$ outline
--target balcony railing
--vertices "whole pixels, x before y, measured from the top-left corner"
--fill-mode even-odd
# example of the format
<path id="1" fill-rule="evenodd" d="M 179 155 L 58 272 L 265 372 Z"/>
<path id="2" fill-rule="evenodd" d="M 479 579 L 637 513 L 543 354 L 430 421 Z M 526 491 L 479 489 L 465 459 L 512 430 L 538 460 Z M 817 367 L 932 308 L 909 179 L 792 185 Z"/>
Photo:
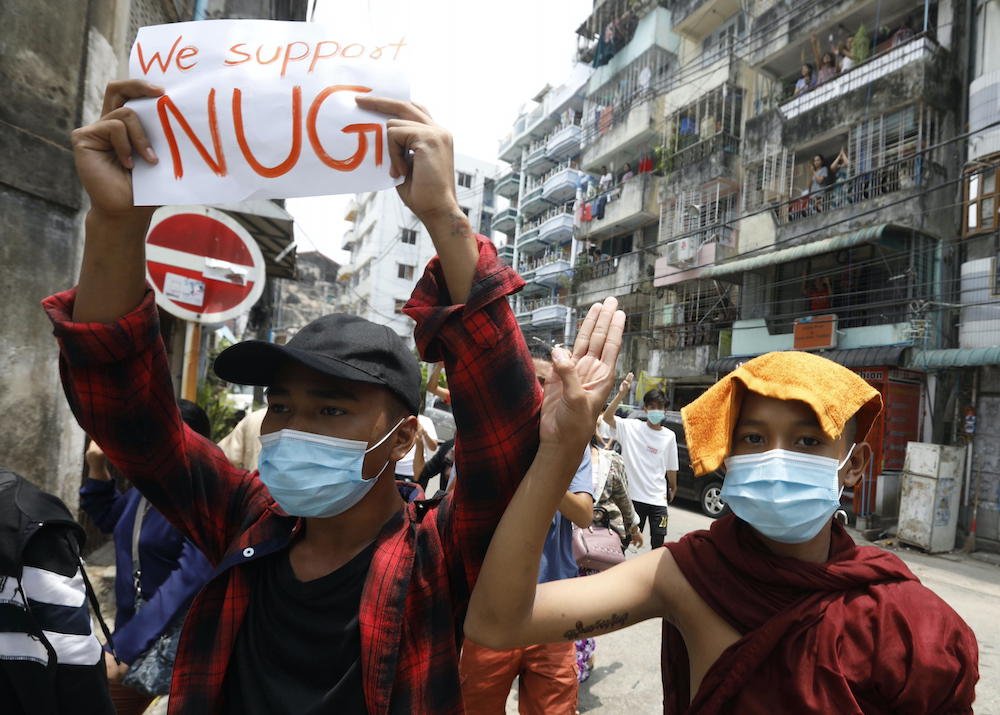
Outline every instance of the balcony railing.
<path id="1" fill-rule="evenodd" d="M 551 302 L 546 305 L 541 305 L 532 309 L 531 320 L 532 327 L 543 328 L 547 327 L 551 328 L 561 326 L 565 324 L 570 308 L 566 305 L 556 302 Z"/>
<path id="2" fill-rule="evenodd" d="M 579 153 L 581 145 L 583 131 L 581 126 L 574 124 L 569 124 L 557 130 L 551 134 L 546 143 L 546 154 L 554 161 L 558 162 L 571 157 Z"/>
<path id="3" fill-rule="evenodd" d="M 527 173 L 534 176 L 539 176 L 543 174 L 551 168 L 557 163 L 548 155 L 545 141 L 541 141 L 540 143 L 532 147 L 525 158 L 522 169 Z"/>
<path id="4" fill-rule="evenodd" d="M 720 132 L 705 139 L 692 142 L 680 147 L 670 156 L 665 159 L 665 170 L 670 171 L 676 171 L 700 162 L 705 159 L 718 153 L 733 154 L 739 154 L 741 142 L 739 137 L 724 132 Z"/>
<path id="5" fill-rule="evenodd" d="M 932 55 L 936 46 L 927 36 L 921 36 L 901 46 L 893 48 L 838 76 L 782 104 L 780 110 L 785 119 L 791 119 L 820 105 L 880 79 L 894 72 L 904 66 Z"/>
<path id="6" fill-rule="evenodd" d="M 624 182 L 613 190 L 591 202 L 591 215 L 598 214 L 603 210 L 603 216 L 582 224 L 581 234 L 589 238 L 596 239 L 610 235 L 618 231 L 640 226 L 657 218 L 657 212 L 652 189 L 654 183 L 649 179 L 650 175 L 641 175 Z"/>
<path id="7" fill-rule="evenodd" d="M 543 186 L 543 197 L 554 204 L 570 200 L 574 198 L 578 186 L 585 175 L 585 173 L 577 169 L 567 167 L 558 171 L 546 179 Z"/>
<path id="8" fill-rule="evenodd" d="M 514 254 L 514 246 L 508 243 L 502 246 L 497 249 L 498 257 L 501 261 L 507 265 L 512 265 Z"/>
<path id="9" fill-rule="evenodd" d="M 493 230 L 507 234 L 508 236 L 512 235 L 516 226 L 517 210 L 515 207 L 508 207 L 497 213 L 493 220 L 492 225 Z"/>
<path id="10" fill-rule="evenodd" d="M 921 186 L 927 179 L 926 174 L 936 166 L 923 156 L 916 156 L 863 172 L 811 194 L 802 196 L 778 207 L 777 218 L 779 223 L 788 223 L 861 203 L 877 197 Z"/>
<path id="11" fill-rule="evenodd" d="M 536 216 L 551 206 L 544 196 L 544 184 L 538 183 L 533 188 L 525 190 L 520 202 L 520 209 L 522 217 L 529 219 Z"/>
<path id="12" fill-rule="evenodd" d="M 498 179 L 495 186 L 495 193 L 505 198 L 510 199 L 517 195 L 520 184 L 520 173 L 516 171 L 509 171 Z"/>
<path id="13" fill-rule="evenodd" d="M 652 97 L 647 100 L 634 103 L 629 108 L 611 107 L 605 108 L 604 113 L 608 118 L 599 119 L 585 137 L 585 147 L 582 159 L 583 168 L 589 171 L 596 171 L 610 160 L 614 155 L 629 151 L 653 140 L 657 137 L 655 118 L 661 103 Z"/>
<path id="14" fill-rule="evenodd" d="M 545 220 L 539 227 L 539 240 L 549 244 L 556 244 L 573 238 L 574 223 L 573 214 L 569 208 L 564 208 L 561 212 L 555 213 Z"/>

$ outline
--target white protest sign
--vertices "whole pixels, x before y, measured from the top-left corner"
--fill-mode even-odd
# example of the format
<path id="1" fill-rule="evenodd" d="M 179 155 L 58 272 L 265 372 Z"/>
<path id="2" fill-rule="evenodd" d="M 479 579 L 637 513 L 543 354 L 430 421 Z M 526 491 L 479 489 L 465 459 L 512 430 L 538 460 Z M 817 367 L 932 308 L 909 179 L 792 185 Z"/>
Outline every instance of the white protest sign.
<path id="1" fill-rule="evenodd" d="M 156 166 L 137 158 L 132 174 L 135 205 L 230 203 L 255 198 L 281 198 L 379 190 L 399 184 L 391 176 L 384 116 L 358 109 L 354 98 L 361 94 L 408 100 L 410 87 L 403 67 L 404 39 L 364 38 L 359 34 L 311 23 L 252 20 L 218 20 L 143 27 L 139 31 L 130 56 L 130 77 L 144 79 L 167 90 L 163 97 L 130 101 L 127 105 L 136 111 L 160 161 Z"/>

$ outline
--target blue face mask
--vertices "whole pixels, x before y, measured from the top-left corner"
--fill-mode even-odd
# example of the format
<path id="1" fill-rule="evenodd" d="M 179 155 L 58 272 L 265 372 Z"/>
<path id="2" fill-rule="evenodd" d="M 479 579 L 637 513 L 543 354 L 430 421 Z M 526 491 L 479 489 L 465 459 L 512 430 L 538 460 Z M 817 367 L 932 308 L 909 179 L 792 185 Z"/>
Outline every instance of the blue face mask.
<path id="1" fill-rule="evenodd" d="M 389 464 L 389 459 L 373 477 L 366 478 L 361 474 L 365 455 L 380 446 L 406 418 L 403 418 L 380 440 L 369 448 L 366 442 L 344 439 L 288 429 L 260 436 L 261 448 L 259 460 L 259 476 L 280 507 L 290 515 L 302 517 L 331 517 L 342 513 L 357 504 L 371 489 Z"/>
<path id="2" fill-rule="evenodd" d="M 726 459 L 726 472 L 721 498 L 737 516 L 765 536 L 777 542 L 792 544 L 804 543 L 816 536 L 833 515 L 840 503 L 839 471 L 848 460 L 854 448 L 853 444 L 843 463 L 831 458 L 778 449 L 757 454 L 732 456 Z"/>
<path id="3" fill-rule="evenodd" d="M 665 417 L 665 410 L 648 410 L 646 413 L 647 420 L 654 425 L 660 425 L 663 421 Z"/>

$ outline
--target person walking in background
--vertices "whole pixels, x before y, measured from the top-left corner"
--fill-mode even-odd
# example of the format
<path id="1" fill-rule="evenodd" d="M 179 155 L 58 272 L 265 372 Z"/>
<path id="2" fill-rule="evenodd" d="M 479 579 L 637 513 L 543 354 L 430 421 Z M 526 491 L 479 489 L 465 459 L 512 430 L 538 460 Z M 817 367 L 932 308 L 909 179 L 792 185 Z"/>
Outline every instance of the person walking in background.
<path id="1" fill-rule="evenodd" d="M 91 440 L 86 455 L 89 475 L 80 491 L 80 505 L 102 532 L 114 535 L 116 564 L 115 595 L 117 608 L 113 638 L 120 664 L 106 651 L 105 660 L 110 690 L 118 715 L 141 714 L 155 696 L 168 694 L 173 660 L 182 621 L 194 597 L 211 576 L 213 569 L 207 558 L 134 488 L 120 493 L 115 486 L 106 456 L 97 443 Z M 194 430 L 208 439 L 211 435 L 210 421 L 202 409 L 190 401 L 179 400 L 182 419 Z"/>
<path id="2" fill-rule="evenodd" d="M 623 551 L 630 543 L 640 549 L 643 544 L 643 536 L 639 526 L 640 520 L 629 495 L 625 464 L 622 456 L 613 450 L 602 447 L 605 441 L 596 430 L 590 446 L 593 481 L 593 493 L 595 497 L 595 509 L 602 509 L 607 514 L 609 527 L 616 532 L 622 540 Z"/>
<path id="3" fill-rule="evenodd" d="M 643 538 L 639 525 L 639 520 L 628 493 L 624 462 L 617 452 L 604 448 L 605 440 L 595 431 L 590 444 L 593 491 L 595 496 L 594 513 L 594 524 L 601 520 L 601 525 L 611 528 L 621 539 L 623 552 L 630 543 L 641 549 Z M 596 638 L 586 638 L 575 641 L 579 683 L 585 682 L 593 672 L 596 649 Z M 584 576 L 595 572 L 581 568 L 580 575 Z"/>
<path id="4" fill-rule="evenodd" d="M 650 524 L 650 546 L 655 549 L 663 545 L 667 533 L 668 505 L 676 495 L 678 460 L 676 437 L 671 430 L 663 428 L 661 424 L 665 416 L 666 397 L 660 389 L 648 390 L 643 398 L 646 420 L 617 417 L 615 411 L 630 389 L 632 377 L 631 372 L 620 385 L 618 392 L 603 414 L 603 419 L 609 430 L 609 434 L 620 443 L 631 497 L 639 520 L 639 530 L 643 529 L 648 517 Z"/>

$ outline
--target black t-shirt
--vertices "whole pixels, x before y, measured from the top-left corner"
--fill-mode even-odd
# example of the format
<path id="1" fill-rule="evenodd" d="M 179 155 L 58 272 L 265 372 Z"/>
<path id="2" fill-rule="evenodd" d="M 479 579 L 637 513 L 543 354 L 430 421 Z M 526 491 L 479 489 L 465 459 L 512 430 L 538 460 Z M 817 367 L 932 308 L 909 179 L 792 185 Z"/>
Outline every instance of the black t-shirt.
<path id="1" fill-rule="evenodd" d="M 361 595 L 374 549 L 374 542 L 342 567 L 324 577 L 307 582 L 297 581 L 291 566 L 287 549 L 263 558 L 252 565 L 250 603 L 237 639 L 225 682 L 225 712 L 234 715 L 318 715 L 328 713 L 365 713 L 360 661 L 360 635 L 358 617 Z"/>

